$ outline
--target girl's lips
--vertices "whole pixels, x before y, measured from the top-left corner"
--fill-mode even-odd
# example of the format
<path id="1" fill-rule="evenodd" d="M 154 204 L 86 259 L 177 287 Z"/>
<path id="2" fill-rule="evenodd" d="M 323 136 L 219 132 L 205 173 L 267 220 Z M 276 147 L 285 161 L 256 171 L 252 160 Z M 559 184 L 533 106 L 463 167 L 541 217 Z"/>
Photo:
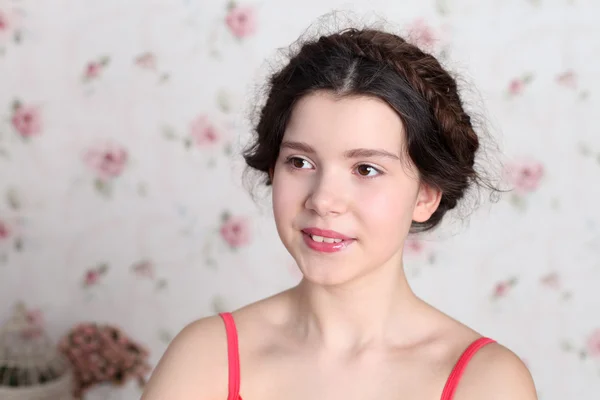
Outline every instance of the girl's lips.
<path id="1" fill-rule="evenodd" d="M 325 238 L 340 239 L 344 241 L 349 240 L 355 240 L 352 238 L 335 231 L 331 230 L 327 230 L 314 227 L 309 227 L 311 228 L 306 228 L 301 231 L 304 233 L 310 235 L 325 237 Z"/>
<path id="2" fill-rule="evenodd" d="M 345 249 L 352 244 L 356 240 L 352 239 L 343 239 L 339 242 L 328 243 L 323 241 L 324 242 L 318 242 L 312 239 L 311 234 L 303 232 L 303 238 L 306 245 L 311 249 L 319 252 L 326 253 L 332 253 L 341 251 Z M 319 234 L 315 236 L 320 236 Z"/>

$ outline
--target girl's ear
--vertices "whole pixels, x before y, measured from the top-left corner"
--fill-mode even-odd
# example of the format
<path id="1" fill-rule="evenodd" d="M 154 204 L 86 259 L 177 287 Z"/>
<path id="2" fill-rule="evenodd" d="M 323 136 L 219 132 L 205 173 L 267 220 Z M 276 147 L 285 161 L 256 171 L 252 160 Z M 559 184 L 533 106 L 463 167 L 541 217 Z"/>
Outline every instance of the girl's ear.
<path id="1" fill-rule="evenodd" d="M 442 195 L 441 191 L 424 184 L 421 184 L 412 217 L 413 221 L 418 222 L 426 222 L 436 210 L 441 200 Z"/>

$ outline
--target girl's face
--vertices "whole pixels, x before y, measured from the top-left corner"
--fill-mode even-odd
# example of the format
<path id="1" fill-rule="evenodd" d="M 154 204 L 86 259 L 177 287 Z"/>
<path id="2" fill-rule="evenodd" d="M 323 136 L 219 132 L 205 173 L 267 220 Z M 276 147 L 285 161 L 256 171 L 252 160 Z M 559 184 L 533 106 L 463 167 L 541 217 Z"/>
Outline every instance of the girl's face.
<path id="1" fill-rule="evenodd" d="M 387 265 L 394 264 L 394 268 L 400 268 L 403 245 L 413 221 L 426 221 L 439 203 L 439 192 L 420 185 L 416 172 L 402 150 L 405 137 L 401 120 L 392 108 L 378 99 L 366 97 L 353 97 L 337 98 L 327 92 L 308 95 L 296 104 L 283 138 L 279 156 L 272 172 L 274 217 L 279 235 L 284 245 L 293 257 L 307 280 L 324 285 L 337 285 L 354 279 Z"/>

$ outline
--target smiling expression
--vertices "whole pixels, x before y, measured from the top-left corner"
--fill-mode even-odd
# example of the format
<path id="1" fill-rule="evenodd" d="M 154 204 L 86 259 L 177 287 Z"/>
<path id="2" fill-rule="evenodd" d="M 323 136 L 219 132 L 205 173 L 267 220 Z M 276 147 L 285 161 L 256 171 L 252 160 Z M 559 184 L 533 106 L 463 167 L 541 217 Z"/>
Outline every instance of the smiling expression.
<path id="1" fill-rule="evenodd" d="M 436 193 L 420 185 L 416 171 L 403 151 L 405 138 L 402 121 L 395 111 L 384 102 L 370 97 L 337 97 L 326 92 L 305 95 L 295 106 L 285 132 L 278 157 L 272 173 L 274 217 L 279 235 L 284 245 L 296 261 L 306 279 L 323 284 L 339 284 L 389 264 L 400 265 L 403 245 L 413 220 L 426 220 L 436 208 Z"/>

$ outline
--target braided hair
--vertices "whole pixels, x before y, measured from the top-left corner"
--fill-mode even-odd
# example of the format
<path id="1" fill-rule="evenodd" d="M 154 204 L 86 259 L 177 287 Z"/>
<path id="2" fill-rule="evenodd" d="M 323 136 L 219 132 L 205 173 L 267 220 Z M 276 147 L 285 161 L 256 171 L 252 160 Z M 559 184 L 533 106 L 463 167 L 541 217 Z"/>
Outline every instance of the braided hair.
<path id="1" fill-rule="evenodd" d="M 406 133 L 405 152 L 417 171 L 421 182 L 442 192 L 440 205 L 426 222 L 412 222 L 411 232 L 426 232 L 436 227 L 448 211 L 454 209 L 472 185 L 479 185 L 494 189 L 475 168 L 475 157 L 480 147 L 480 141 L 460 98 L 456 81 L 441 65 L 435 57 L 397 35 L 380 30 L 350 28 L 305 42 L 289 60 L 285 66 L 271 76 L 268 82 L 267 98 L 259 113 L 253 140 L 243 154 L 248 168 L 264 173 L 264 184 L 271 185 L 269 171 L 275 165 L 285 130 L 295 104 L 304 96 L 319 91 L 328 91 L 337 96 L 372 96 L 384 101 L 401 117 Z"/>

